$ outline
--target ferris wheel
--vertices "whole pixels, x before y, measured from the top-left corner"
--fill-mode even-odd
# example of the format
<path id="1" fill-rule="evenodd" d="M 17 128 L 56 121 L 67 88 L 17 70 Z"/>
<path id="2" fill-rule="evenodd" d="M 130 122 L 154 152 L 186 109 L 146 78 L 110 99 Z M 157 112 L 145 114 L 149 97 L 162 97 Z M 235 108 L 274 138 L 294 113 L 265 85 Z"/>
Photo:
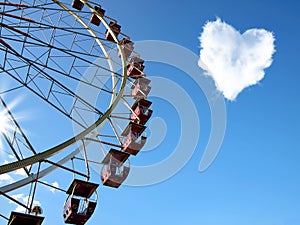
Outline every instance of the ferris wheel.
<path id="1" fill-rule="evenodd" d="M 30 224 L 37 225 L 42 224 L 44 217 L 40 215 L 43 208 L 34 204 L 36 189 L 41 185 L 50 186 L 66 193 L 67 197 L 62 209 L 64 222 L 70 224 L 85 224 L 92 215 L 97 205 L 97 189 L 100 183 L 109 187 L 118 188 L 126 179 L 130 171 L 129 158 L 138 154 L 146 142 L 146 124 L 152 115 L 151 104 L 147 97 L 151 89 L 150 81 L 144 72 L 144 61 L 134 49 L 134 45 L 129 36 L 121 32 L 121 26 L 118 21 L 108 16 L 107 12 L 96 2 L 81 0 L 0 0 L 0 181 L 0 195 L 24 208 L 24 212 L 11 212 L 10 216 L 0 213 L 1 219 L 7 220 L 10 225 Z M 55 170 L 62 170 L 70 174 L 69 185 L 65 188 L 54 186 L 42 180 Z M 27 202 L 21 202 L 9 193 L 30 185 L 30 195 Z M 90 182 L 92 163 L 99 172 L 99 182 Z"/>

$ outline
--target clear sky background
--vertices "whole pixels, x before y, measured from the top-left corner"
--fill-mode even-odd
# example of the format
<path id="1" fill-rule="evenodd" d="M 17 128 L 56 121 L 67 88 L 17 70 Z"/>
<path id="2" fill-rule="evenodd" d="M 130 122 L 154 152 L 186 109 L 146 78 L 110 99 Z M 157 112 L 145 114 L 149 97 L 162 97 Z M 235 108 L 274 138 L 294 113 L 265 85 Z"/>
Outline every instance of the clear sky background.
<path id="1" fill-rule="evenodd" d="M 217 158 L 209 168 L 203 172 L 199 172 L 199 164 L 209 138 L 210 126 L 210 111 L 204 96 L 198 86 L 181 71 L 175 68 L 153 63 L 148 63 L 145 71 L 150 78 L 156 76 L 165 77 L 181 85 L 191 97 L 200 115 L 201 132 L 196 150 L 192 158 L 180 172 L 161 183 L 142 187 L 133 187 L 123 186 L 118 189 L 113 189 L 101 186 L 98 190 L 99 200 L 96 212 L 87 224 L 130 225 L 170 224 L 175 225 L 189 224 L 218 225 L 273 225 L 300 224 L 300 197 L 299 193 L 300 181 L 300 146 L 299 141 L 300 111 L 298 86 L 300 82 L 299 73 L 300 29 L 300 2 L 295 0 L 279 1 L 262 1 L 258 0 L 248 1 L 235 0 L 225 1 L 218 0 L 202 1 L 193 0 L 179 1 L 138 1 L 104 0 L 100 3 L 107 11 L 107 15 L 117 19 L 122 26 L 122 31 L 131 36 L 134 41 L 153 40 L 160 40 L 172 42 L 189 49 L 199 56 L 200 48 L 199 37 L 207 21 L 213 21 L 218 17 L 242 33 L 249 29 L 260 28 L 273 32 L 275 39 L 275 52 L 272 65 L 265 70 L 265 77 L 257 85 L 247 88 L 233 101 L 225 100 L 227 113 L 227 126 L 224 140 Z M 139 154 L 137 164 L 144 165 L 160 161 L 172 152 L 180 135 L 178 117 L 171 105 L 158 98 L 153 98 L 154 117 L 162 118 L 168 127 L 165 140 L 152 151 Z M 53 193 L 45 189 L 41 201 L 44 209 L 45 221 L 43 225 L 64 224 L 61 216 L 63 202 L 67 196 L 57 191 Z M 56 172 L 49 176 L 49 183 L 61 179 L 61 174 Z M 9 205 L 13 210 L 15 205 Z M 1 219 L 1 224 L 6 222 Z"/>

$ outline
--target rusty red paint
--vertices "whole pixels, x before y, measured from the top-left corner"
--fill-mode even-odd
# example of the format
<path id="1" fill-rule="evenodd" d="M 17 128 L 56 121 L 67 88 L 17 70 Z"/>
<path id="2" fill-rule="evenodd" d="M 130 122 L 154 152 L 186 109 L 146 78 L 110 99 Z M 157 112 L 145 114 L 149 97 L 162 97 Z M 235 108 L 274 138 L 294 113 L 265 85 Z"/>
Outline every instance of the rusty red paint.
<path id="1" fill-rule="evenodd" d="M 7 2 L 0 2 L 0 5 L 11 6 L 20 7 L 24 7 L 22 8 L 26 7 L 24 8 L 30 7 L 28 5 L 24 4 L 18 4 Z"/>
<path id="2" fill-rule="evenodd" d="M 0 39 L 0 43 L 4 45 L 6 47 L 12 50 L 13 50 L 11 46 L 4 41 L 5 40 Z"/>
<path id="3" fill-rule="evenodd" d="M 0 22 L 0 26 L 5 27 L 11 30 L 23 35 L 27 37 L 31 37 L 30 36 L 29 34 L 17 29 L 13 27 Z"/>
<path id="4" fill-rule="evenodd" d="M 4 12 L 0 12 L 0 15 L 4 15 L 5 16 L 14 18 L 22 20 L 29 22 L 35 22 L 35 21 L 29 18 L 26 18 L 10 14 Z"/>

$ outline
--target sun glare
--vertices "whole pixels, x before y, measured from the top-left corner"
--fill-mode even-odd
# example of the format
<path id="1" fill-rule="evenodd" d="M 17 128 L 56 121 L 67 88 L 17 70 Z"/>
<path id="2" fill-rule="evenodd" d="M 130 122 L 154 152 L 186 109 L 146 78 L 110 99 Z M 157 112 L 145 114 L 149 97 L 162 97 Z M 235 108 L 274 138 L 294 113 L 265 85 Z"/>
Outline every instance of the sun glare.
<path id="1" fill-rule="evenodd" d="M 10 129 L 9 120 L 7 113 L 5 111 L 1 110 L 0 113 L 0 151 L 2 151 L 4 146 L 3 145 L 3 137 L 4 133 L 6 135 L 9 129 Z"/>
<path id="2" fill-rule="evenodd" d="M 17 99 L 11 102 L 10 103 L 9 105 L 5 105 L 2 99 L 0 97 L 0 151 L 3 150 L 4 144 L 3 142 L 5 138 L 3 138 L 5 134 L 9 136 L 10 133 L 15 131 L 15 126 L 13 122 L 12 118 L 9 113 L 9 111 L 13 108 L 19 103 L 20 99 Z"/>
<path id="3" fill-rule="evenodd" d="M 0 132 L 5 134 L 9 128 L 9 119 L 6 112 L 4 111 L 0 111 Z"/>

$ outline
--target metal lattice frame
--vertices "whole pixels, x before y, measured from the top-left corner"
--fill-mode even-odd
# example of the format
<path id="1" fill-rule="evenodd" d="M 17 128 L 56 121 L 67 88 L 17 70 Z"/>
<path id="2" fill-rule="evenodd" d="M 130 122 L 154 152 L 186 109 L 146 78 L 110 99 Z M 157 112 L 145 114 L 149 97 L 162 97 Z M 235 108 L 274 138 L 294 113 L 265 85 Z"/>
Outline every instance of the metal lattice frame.
<path id="1" fill-rule="evenodd" d="M 13 80 L 13 84 L 7 88 L 0 90 L 0 115 L 3 111 L 10 127 L 10 133 L 4 130 L 0 133 L 16 160 L 0 166 L 0 175 L 7 174 L 20 169 L 25 171 L 26 177 L 0 187 L 0 194 L 22 206 L 30 213 L 32 208 L 36 188 L 38 183 L 55 188 L 41 179 L 59 167 L 89 180 L 90 176 L 89 163 L 100 163 L 88 159 L 86 148 L 90 143 L 98 143 L 104 157 L 107 153 L 104 144 L 125 151 L 126 136 L 124 136 L 124 120 L 129 126 L 128 121 L 140 120 L 132 107 L 136 107 L 135 103 L 140 98 L 146 98 L 147 94 L 139 90 L 143 97 L 132 96 L 135 94 L 126 94 L 126 90 L 136 88 L 136 79 L 127 76 L 127 65 L 131 62 L 129 56 L 125 54 L 122 44 L 108 22 L 116 20 L 99 13 L 96 9 L 99 5 L 97 3 L 85 0 L 77 0 L 84 4 L 85 10 L 72 9 L 71 0 L 14 0 L 18 3 L 12 3 L 5 0 L 0 3 L 0 78 Z M 81 129 L 68 139 L 51 148 L 45 149 L 34 148 L 30 140 L 23 131 L 6 100 L 6 96 L 24 89 L 30 93 L 65 119 L 77 125 Z M 75 91 L 78 83 L 106 94 L 110 100 L 101 107 L 90 102 Z M 27 205 L 12 198 L 8 193 L 31 184 L 31 188 Z M 75 170 L 73 163 L 74 159 L 84 161 L 86 173 Z M 95 16 L 101 21 L 101 27 L 93 27 L 90 20 L 91 15 Z M 84 117 L 85 112 L 97 118 L 92 123 Z M 93 67 L 93 72 L 85 77 L 85 71 Z M 106 125 L 110 128 L 110 133 L 102 133 Z M 126 110 L 120 112 L 117 108 L 122 104 Z M 133 51 L 130 56 L 139 58 L 139 54 Z M 107 31 L 111 36 L 112 40 L 107 40 Z M 84 159 L 78 157 L 79 152 L 83 153 Z M 64 164 L 72 163 L 72 169 Z M 129 38 L 126 34 L 120 33 L 124 38 Z M 0 214 L 4 219 L 9 220 L 8 218 Z M 129 167 L 129 159 L 125 162 Z M 56 189 L 67 192 L 60 188 Z M 105 82 L 109 80 L 109 85 Z M 144 77 L 144 73 L 140 71 Z"/>
<path id="2" fill-rule="evenodd" d="M 126 69 L 126 59 L 122 53 L 119 65 L 123 68 L 121 74 L 115 72 L 113 65 L 117 63 L 110 58 L 110 52 L 114 46 L 111 42 L 107 42 L 104 38 L 98 38 L 105 34 L 92 30 L 86 22 L 93 11 L 109 31 L 114 34 L 106 21 L 93 8 L 92 3 L 84 2 L 91 11 L 76 12 L 70 6 L 59 1 L 47 1 L 43 4 L 38 4 L 42 1 L 35 1 L 33 6 L 28 2 L 22 0 L 22 6 L 15 9 L 13 5 L 4 5 L 2 12 L 0 35 L 1 39 L 0 50 L 3 54 L 3 59 L 0 63 L 0 76 L 8 75 L 16 81 L 16 85 L 0 93 L 0 95 L 9 93 L 25 87 L 37 96 L 71 120 L 83 127 L 83 132 L 48 150 L 37 152 L 32 148 L 31 156 L 18 156 L 15 162 L 0 166 L 0 174 L 6 173 L 38 163 L 62 151 L 78 141 L 83 139 L 108 118 L 122 97 L 127 80 Z M 62 76 L 70 80 L 82 82 L 111 95 L 111 101 L 106 111 L 96 109 L 56 78 Z M 112 91 L 103 84 L 101 89 L 90 80 L 83 80 L 81 76 L 82 71 L 93 65 L 103 71 L 104 75 L 112 77 Z M 82 117 L 80 121 L 71 116 L 78 110 L 78 101 L 80 106 L 100 117 L 92 124 L 87 124 Z M 32 174 L 26 178 L 1 188 L 0 192 L 7 192 L 25 185 L 36 180 L 38 174 Z M 19 140 L 27 143 L 27 148 L 32 145 L 18 127 L 15 119 L 11 117 L 11 121 L 19 131 L 12 132 L 12 136 L 6 139 L 11 140 Z M 63 164 L 79 153 L 81 148 L 79 147 L 66 157 L 59 161 L 58 164 Z M 108 61 L 108 68 L 99 66 L 94 63 L 96 57 L 101 57 Z M 39 179 L 54 170 L 54 165 L 39 172 Z M 119 51 L 123 53 L 118 39 L 113 35 Z M 67 97 L 72 103 L 67 108 L 64 102 Z M 91 43 L 89 47 L 81 48 L 81 43 Z M 73 18 L 73 24 L 66 23 L 67 18 Z M 33 54 L 38 46 L 40 55 Z M 91 80 L 96 80 L 99 75 L 98 70 L 96 75 Z M 64 63 L 59 65 L 59 59 L 63 59 Z M 19 47 L 16 51 L 11 43 Z M 66 38 L 73 40 L 65 43 Z M 40 19 L 34 20 L 37 14 Z M 4 107 L 8 113 L 8 108 Z M 17 139 L 17 135 L 22 137 Z"/>

